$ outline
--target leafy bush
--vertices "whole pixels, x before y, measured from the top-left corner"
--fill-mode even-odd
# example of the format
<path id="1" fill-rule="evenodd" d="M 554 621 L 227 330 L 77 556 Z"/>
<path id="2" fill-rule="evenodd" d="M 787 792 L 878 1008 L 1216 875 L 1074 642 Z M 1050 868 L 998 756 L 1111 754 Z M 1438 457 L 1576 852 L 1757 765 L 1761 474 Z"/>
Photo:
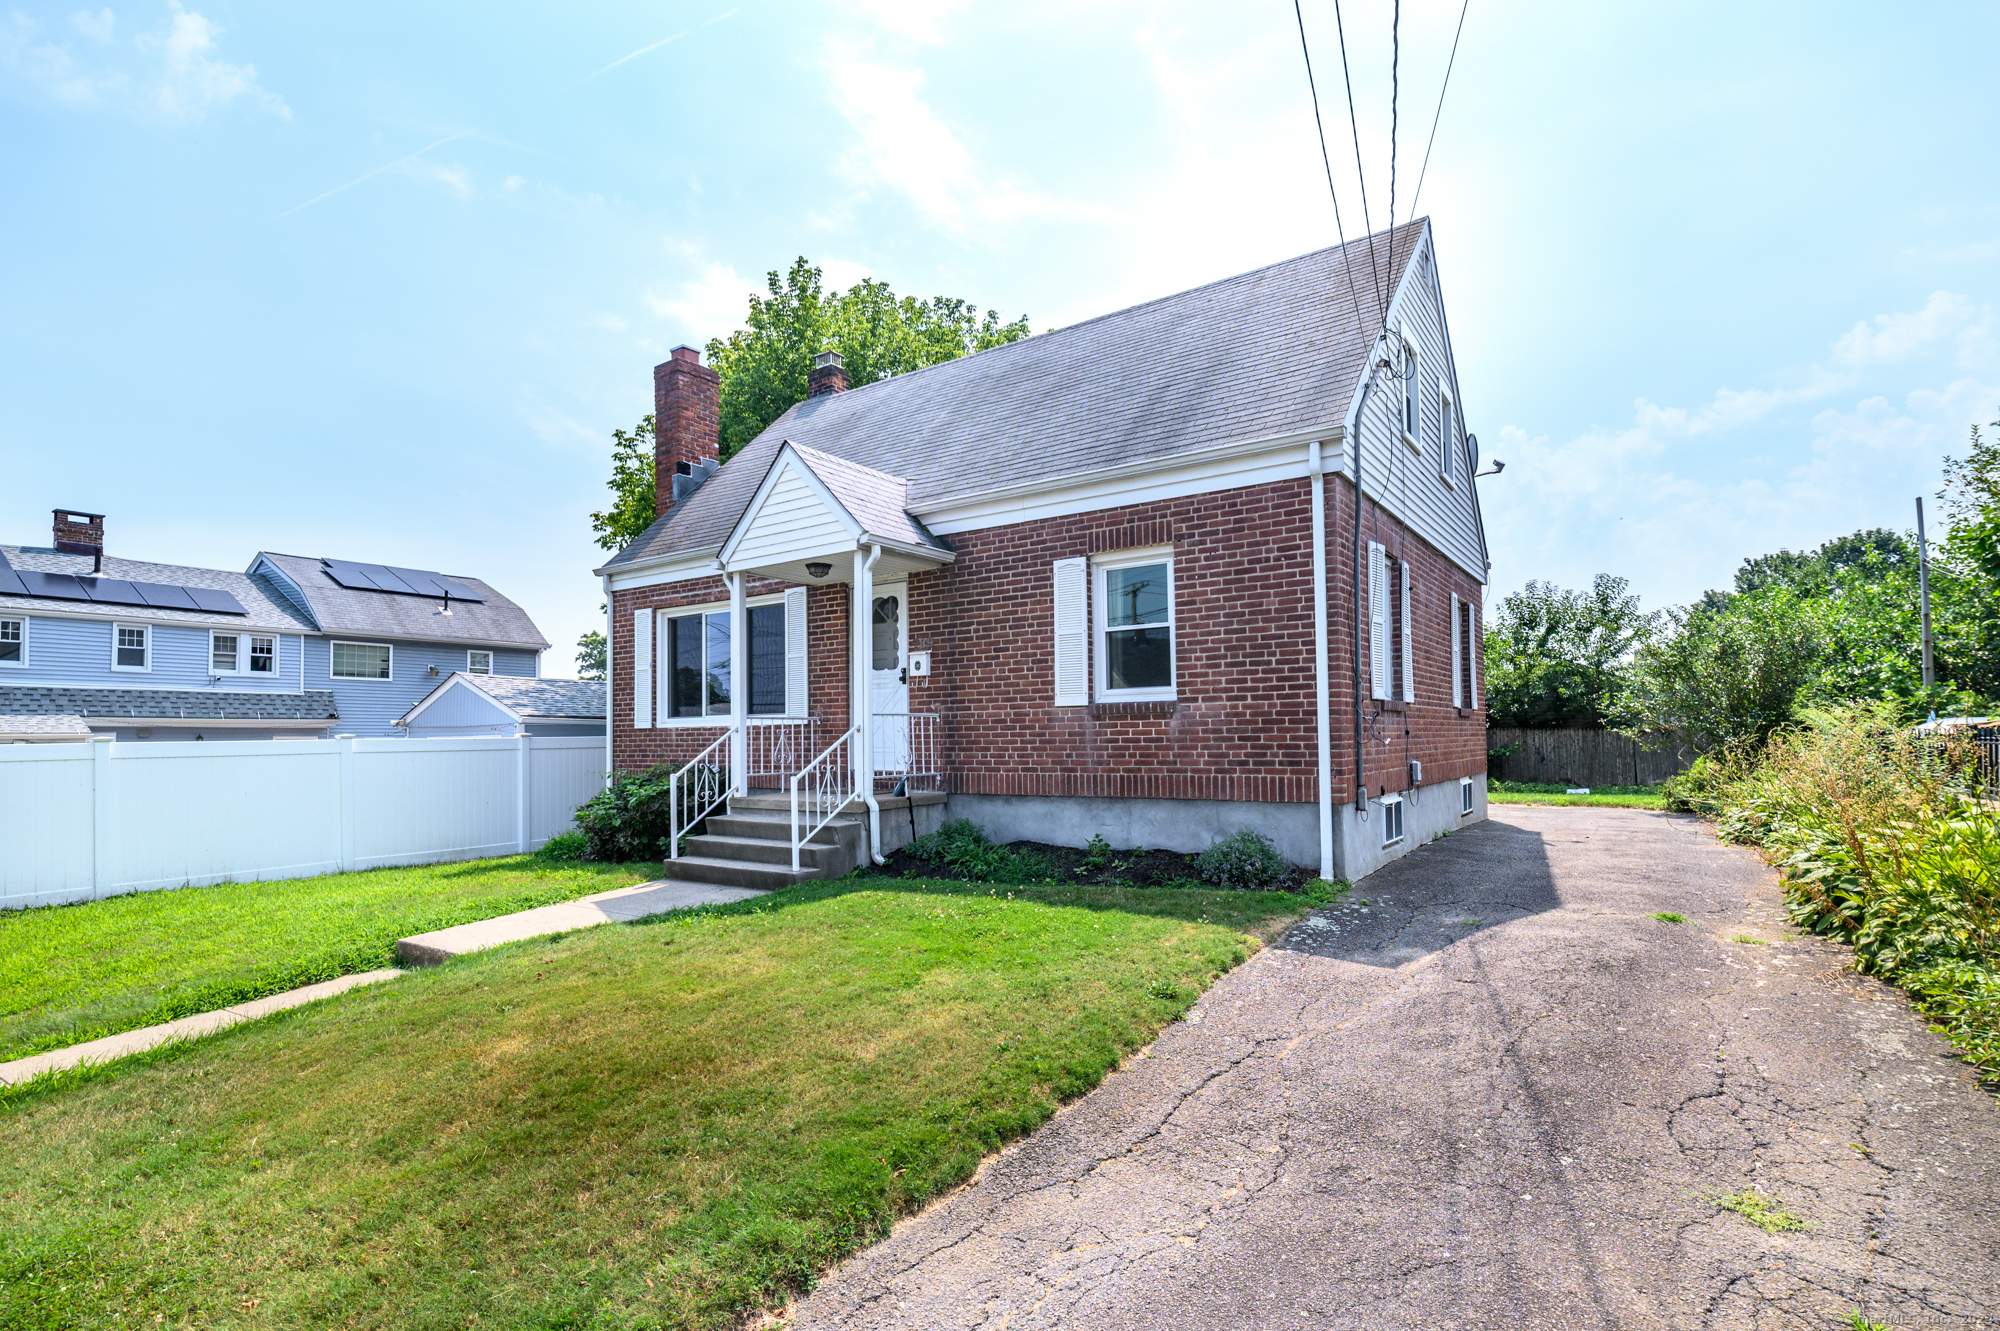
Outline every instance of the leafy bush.
<path id="1" fill-rule="evenodd" d="M 1195 858 L 1197 870 L 1206 882 L 1228 889 L 1268 890 L 1278 887 L 1288 872 L 1288 867 L 1267 836 L 1246 827 L 1215 842 Z"/>
<path id="2" fill-rule="evenodd" d="M 604 862 L 652 861 L 666 857 L 671 824 L 671 780 L 678 767 L 662 763 L 638 773 L 618 775 L 610 786 L 592 796 L 575 814 L 575 826 L 587 842 L 587 859 Z"/>
<path id="3" fill-rule="evenodd" d="M 535 858 L 548 862 L 578 861 L 588 859 L 589 842 L 584 833 L 572 829 L 552 837 L 534 852 Z"/>
<path id="4" fill-rule="evenodd" d="M 1906 988 L 1968 1060 L 1992 1074 L 2000 1069 L 2000 824 L 1971 788 L 1971 752 L 1911 733 L 1893 704 L 1860 704 L 1807 713 L 1803 726 L 1775 735 L 1761 751 L 1740 750 L 1692 769 L 1682 791 L 1692 807 L 1718 813 L 1721 836 L 1761 846 L 1785 875 L 1790 917 L 1799 926 L 1852 944 L 1857 968 Z"/>
<path id="5" fill-rule="evenodd" d="M 1013 884 L 1050 881 L 1054 876 L 1054 867 L 1043 855 L 1017 850 L 994 844 L 982 828 L 962 817 L 945 822 L 937 832 L 916 839 L 906 846 L 909 853 L 956 877 L 971 881 Z"/>

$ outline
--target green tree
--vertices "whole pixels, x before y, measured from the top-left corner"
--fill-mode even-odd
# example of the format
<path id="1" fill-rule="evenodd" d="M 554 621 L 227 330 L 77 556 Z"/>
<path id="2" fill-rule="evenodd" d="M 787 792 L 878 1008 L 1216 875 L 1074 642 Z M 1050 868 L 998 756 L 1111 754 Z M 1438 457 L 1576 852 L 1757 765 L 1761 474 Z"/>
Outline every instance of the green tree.
<path id="1" fill-rule="evenodd" d="M 1548 582 L 1531 581 L 1520 591 L 1506 596 L 1485 631 L 1486 693 L 1491 725 L 1507 727 L 1596 726 L 1604 722 L 1632 651 L 1652 630 L 1658 616 L 1641 611 L 1639 597 L 1627 593 L 1628 581 L 1600 573 L 1588 591 L 1566 590 Z"/>
<path id="2" fill-rule="evenodd" d="M 844 292 L 826 292 L 821 269 L 800 256 L 787 273 L 769 272 L 766 294 L 750 297 L 745 327 L 707 344 L 708 360 L 721 376 L 721 454 L 726 460 L 792 406 L 805 399 L 812 358 L 822 350 L 839 351 L 852 388 L 1022 339 L 1030 334 L 1026 316 L 1008 322 L 957 297 L 898 297 L 886 283 L 866 278 Z"/>
<path id="3" fill-rule="evenodd" d="M 578 678 L 584 680 L 603 680 L 606 676 L 606 637 L 602 630 L 592 630 L 584 633 L 578 640 L 576 657 L 578 669 Z"/>
<path id="4" fill-rule="evenodd" d="M 651 525 L 655 517 L 655 480 L 654 417 L 649 413 L 630 431 L 613 429 L 612 475 L 607 484 L 615 497 L 609 510 L 591 514 L 591 523 L 597 545 L 613 552 L 631 543 Z"/>
<path id="5" fill-rule="evenodd" d="M 1737 596 L 1719 609 L 1678 608 L 1667 611 L 1661 630 L 1637 645 L 1628 677 L 1614 701 L 1611 720 L 1618 729 L 1635 736 L 1670 731 L 1701 752 L 1739 741 L 1761 739 L 1792 719 L 1817 678 L 1823 646 L 1819 625 L 1805 598 L 1781 584 L 1752 596 Z"/>

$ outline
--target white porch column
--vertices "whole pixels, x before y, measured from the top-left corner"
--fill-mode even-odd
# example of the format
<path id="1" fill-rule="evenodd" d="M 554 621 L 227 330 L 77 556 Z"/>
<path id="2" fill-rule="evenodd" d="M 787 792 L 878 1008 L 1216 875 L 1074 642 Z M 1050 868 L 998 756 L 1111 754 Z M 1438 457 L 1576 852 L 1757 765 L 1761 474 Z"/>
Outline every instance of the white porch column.
<path id="1" fill-rule="evenodd" d="M 881 863 L 879 809 L 874 792 L 874 759 L 872 743 L 872 704 L 870 694 L 870 674 L 872 663 L 873 566 L 882 553 L 879 546 L 857 548 L 854 563 L 854 603 L 851 634 L 852 656 L 850 672 L 852 688 L 854 724 L 857 728 L 856 758 L 859 791 L 869 812 L 869 848 L 871 861 Z"/>
<path id="2" fill-rule="evenodd" d="M 747 608 L 746 599 L 747 573 L 724 574 L 730 593 L 730 705 L 731 728 L 730 758 L 733 795 L 747 796 L 749 755 L 747 728 L 749 678 Z"/>

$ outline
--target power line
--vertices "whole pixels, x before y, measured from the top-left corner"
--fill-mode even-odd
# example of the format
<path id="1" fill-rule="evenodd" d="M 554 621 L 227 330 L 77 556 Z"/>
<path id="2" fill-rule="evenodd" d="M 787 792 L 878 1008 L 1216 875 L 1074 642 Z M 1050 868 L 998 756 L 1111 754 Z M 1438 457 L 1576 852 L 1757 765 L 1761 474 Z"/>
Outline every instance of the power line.
<path id="1" fill-rule="evenodd" d="M 1411 213 L 1415 215 L 1436 134 L 1444 100 L 1453 66 L 1470 0 L 1463 0 L 1460 19 L 1457 26 L 1433 124 L 1422 165 L 1417 188 L 1412 198 Z"/>
<path id="2" fill-rule="evenodd" d="M 1370 217 L 1365 184 L 1365 173 L 1358 136 L 1358 119 L 1356 115 L 1351 78 L 1351 69 L 1344 37 L 1344 25 L 1339 0 L 1335 0 L 1336 19 L 1357 169 L 1357 177 L 1363 208 L 1371 273 L 1371 295 L 1375 296 L 1381 316 L 1386 323 L 1386 297 L 1380 289 L 1380 278 L 1374 250 L 1372 221 Z"/>
<path id="3" fill-rule="evenodd" d="M 1298 24 L 1302 48 L 1326 177 L 1333 204 L 1337 235 L 1341 246 L 1343 267 L 1345 271 L 1357 322 L 1357 332 L 1362 331 L 1365 322 L 1354 281 L 1352 264 L 1345 252 L 1346 242 L 1335 188 L 1311 63 L 1309 49 L 1299 0 L 1295 0 L 1295 14 Z"/>

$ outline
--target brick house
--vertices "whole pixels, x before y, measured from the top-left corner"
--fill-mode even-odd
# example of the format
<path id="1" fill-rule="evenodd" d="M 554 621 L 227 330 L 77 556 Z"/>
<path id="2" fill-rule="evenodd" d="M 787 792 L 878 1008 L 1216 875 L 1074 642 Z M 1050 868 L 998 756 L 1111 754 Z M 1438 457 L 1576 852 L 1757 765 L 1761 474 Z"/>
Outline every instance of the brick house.
<path id="1" fill-rule="evenodd" d="M 748 858 L 814 873 L 810 824 L 830 818 L 822 842 L 847 827 L 854 854 L 880 853 L 949 814 L 977 821 L 997 838 L 1194 850 L 1241 826 L 1266 832 L 1288 857 L 1332 877 L 1355 878 L 1440 832 L 1486 816 L 1479 608 L 1489 566 L 1428 221 L 850 391 L 834 354 L 817 358 L 808 397 L 717 468 L 718 378 L 685 346 L 655 370 L 658 520 L 599 570 L 609 602 L 610 758 L 614 771 L 685 762 L 692 818 L 729 799 L 674 871 L 681 877 L 767 882 L 771 873 L 727 873 L 723 860 Z"/>

